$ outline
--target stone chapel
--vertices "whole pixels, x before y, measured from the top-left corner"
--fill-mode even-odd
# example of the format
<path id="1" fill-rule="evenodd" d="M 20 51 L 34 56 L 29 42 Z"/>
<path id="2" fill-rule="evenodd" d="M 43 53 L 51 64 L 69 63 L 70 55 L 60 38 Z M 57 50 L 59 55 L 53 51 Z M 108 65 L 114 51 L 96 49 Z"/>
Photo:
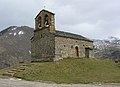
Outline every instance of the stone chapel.
<path id="1" fill-rule="evenodd" d="M 80 35 L 75 34 L 67 32 L 61 31 L 56 30 L 55 25 L 55 14 L 47 10 L 42 9 L 36 17 L 35 20 L 35 26 L 34 35 L 31 39 L 31 56 L 33 60 L 40 61 L 56 61 L 63 58 L 72 58 L 70 57 L 77 58 L 93 58 L 94 56 L 93 47 L 94 49 L 93 42 L 93 41 L 87 38 Z"/>

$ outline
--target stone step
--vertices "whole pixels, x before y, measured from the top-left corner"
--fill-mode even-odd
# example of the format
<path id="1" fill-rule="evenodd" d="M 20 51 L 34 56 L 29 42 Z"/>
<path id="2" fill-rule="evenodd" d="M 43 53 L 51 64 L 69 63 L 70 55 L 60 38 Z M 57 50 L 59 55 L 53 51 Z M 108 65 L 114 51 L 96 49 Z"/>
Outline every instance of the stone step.
<path id="1" fill-rule="evenodd" d="M 24 70 L 17 70 L 17 72 L 22 72 Z"/>
<path id="2" fill-rule="evenodd" d="M 25 66 L 21 66 L 16 68 L 17 70 L 17 72 L 21 72 L 25 70 L 26 67 Z"/>
<path id="3" fill-rule="evenodd" d="M 13 71 L 11 70 L 6 72 L 11 73 L 12 73 L 16 74 L 17 72 L 18 71 Z"/>
<path id="4" fill-rule="evenodd" d="M 17 69 L 13 69 L 10 71 L 15 71 L 16 73 Z"/>
<path id="5" fill-rule="evenodd" d="M 4 75 L 2 76 L 6 76 L 13 77 L 15 73 L 10 73 L 6 72 L 2 74 Z"/>
<path id="6" fill-rule="evenodd" d="M 26 68 L 28 66 L 21 66 L 18 68 Z"/>
<path id="7" fill-rule="evenodd" d="M 6 71 L 9 73 L 14 73 L 14 71 L 8 70 L 10 71 Z"/>
<path id="8" fill-rule="evenodd" d="M 28 64 L 22 64 L 22 66 L 28 66 Z"/>
<path id="9" fill-rule="evenodd" d="M 25 68 L 21 67 L 20 66 L 19 70 L 25 70 Z"/>
<path id="10" fill-rule="evenodd" d="M 29 64 L 24 64 L 20 66 L 10 70 L 5 72 L 4 74 L 3 72 L 3 76 L 6 76 L 13 77 L 15 73 L 16 75 L 17 72 L 21 72 L 25 70 L 25 69 L 28 65 Z"/>

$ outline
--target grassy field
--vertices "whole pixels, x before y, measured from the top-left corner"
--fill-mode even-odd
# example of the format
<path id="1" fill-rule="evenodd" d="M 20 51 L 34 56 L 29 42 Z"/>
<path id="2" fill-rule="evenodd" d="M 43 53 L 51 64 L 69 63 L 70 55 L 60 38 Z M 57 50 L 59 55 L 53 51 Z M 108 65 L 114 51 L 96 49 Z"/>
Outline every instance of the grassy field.
<path id="1" fill-rule="evenodd" d="M 36 63 L 32 63 L 27 67 L 25 71 L 17 73 L 16 76 L 17 77 L 27 80 L 36 81 L 49 81 L 59 83 L 90 83 L 97 82 L 114 83 L 120 83 L 120 67 L 119 65 L 114 63 L 114 61 L 106 59 L 65 59 L 58 62 L 52 62 Z"/>

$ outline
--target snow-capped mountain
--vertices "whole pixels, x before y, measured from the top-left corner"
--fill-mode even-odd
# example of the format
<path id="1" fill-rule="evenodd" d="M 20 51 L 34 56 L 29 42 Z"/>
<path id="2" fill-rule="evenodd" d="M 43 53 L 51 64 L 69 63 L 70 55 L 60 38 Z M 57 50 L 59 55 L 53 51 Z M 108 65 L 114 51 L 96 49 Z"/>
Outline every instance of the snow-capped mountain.
<path id="1" fill-rule="evenodd" d="M 120 38 L 114 37 L 110 37 L 106 40 L 94 40 L 95 50 L 95 57 L 106 58 L 112 58 L 114 59 L 118 58 L 116 59 L 120 58 Z"/>
<path id="2" fill-rule="evenodd" d="M 16 26 L 11 26 L 6 29 L 0 32 L 0 68 L 8 67 L 9 66 L 15 64 L 19 62 L 27 61 L 30 60 L 31 48 L 31 44 L 30 40 L 33 35 L 33 30 L 35 29 L 25 26 L 18 27 Z"/>

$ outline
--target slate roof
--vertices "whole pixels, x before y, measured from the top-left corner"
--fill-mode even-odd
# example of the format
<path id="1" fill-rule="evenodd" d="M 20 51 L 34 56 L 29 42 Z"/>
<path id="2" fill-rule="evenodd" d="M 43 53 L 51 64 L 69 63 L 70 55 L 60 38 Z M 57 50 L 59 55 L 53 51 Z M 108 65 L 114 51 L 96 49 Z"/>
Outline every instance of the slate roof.
<path id="1" fill-rule="evenodd" d="M 87 38 L 80 35 L 75 34 L 62 31 L 60 31 L 56 30 L 55 35 L 57 36 L 69 38 L 81 40 L 92 42 L 93 42 L 93 41 Z"/>

